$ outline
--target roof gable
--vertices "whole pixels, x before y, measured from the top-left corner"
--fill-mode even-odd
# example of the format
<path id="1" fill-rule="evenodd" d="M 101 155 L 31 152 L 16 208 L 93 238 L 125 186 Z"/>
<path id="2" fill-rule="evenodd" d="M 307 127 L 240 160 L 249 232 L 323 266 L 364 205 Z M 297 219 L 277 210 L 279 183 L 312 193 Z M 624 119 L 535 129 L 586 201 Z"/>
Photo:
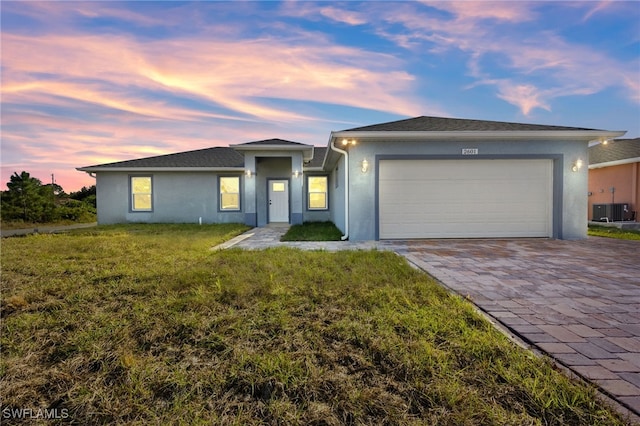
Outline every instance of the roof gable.
<path id="1" fill-rule="evenodd" d="M 429 131 L 439 132 L 448 131 L 525 131 L 574 130 L 595 130 L 593 129 L 559 126 L 504 122 L 481 120 L 421 116 L 413 118 L 372 125 L 344 130 L 344 132 L 355 131 L 418 131 L 422 132 Z"/>
<path id="2" fill-rule="evenodd" d="M 311 145 L 304 144 L 297 142 L 290 141 L 276 138 L 273 139 L 269 139 L 244 143 L 232 145 L 230 146 L 235 148 L 240 147 L 250 147 L 254 146 L 258 147 L 263 146 L 278 146 L 289 147 L 293 146 L 300 147 L 311 147 Z"/>
<path id="3" fill-rule="evenodd" d="M 613 162 L 617 162 L 625 160 L 636 159 L 640 158 L 640 138 L 636 138 L 634 139 L 617 139 L 610 141 L 606 144 L 601 143 L 590 147 L 589 150 L 589 165 Z"/>

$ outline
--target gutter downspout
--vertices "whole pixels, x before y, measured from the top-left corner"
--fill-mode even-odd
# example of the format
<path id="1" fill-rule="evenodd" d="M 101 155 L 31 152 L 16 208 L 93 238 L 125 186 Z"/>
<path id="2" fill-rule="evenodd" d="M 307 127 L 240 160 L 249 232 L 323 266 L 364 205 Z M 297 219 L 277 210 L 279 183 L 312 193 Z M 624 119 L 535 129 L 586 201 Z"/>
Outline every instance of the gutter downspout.
<path id="1" fill-rule="evenodd" d="M 330 149 L 341 154 L 345 156 L 345 235 L 341 236 L 341 240 L 344 241 L 348 239 L 349 235 L 349 173 L 348 152 L 335 147 L 334 143 L 336 139 L 332 137 L 330 145 Z"/>

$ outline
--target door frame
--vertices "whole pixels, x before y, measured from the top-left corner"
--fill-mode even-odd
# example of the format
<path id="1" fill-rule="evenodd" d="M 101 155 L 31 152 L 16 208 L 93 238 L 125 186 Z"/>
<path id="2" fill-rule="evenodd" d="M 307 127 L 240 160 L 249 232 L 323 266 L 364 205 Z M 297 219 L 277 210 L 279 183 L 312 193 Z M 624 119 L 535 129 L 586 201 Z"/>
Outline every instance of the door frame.
<path id="1" fill-rule="evenodd" d="M 291 203 L 290 183 L 290 179 L 286 178 L 267 178 L 267 195 L 266 199 L 267 203 L 267 223 L 290 223 L 290 217 L 291 213 L 290 209 Z M 287 216 L 285 221 L 273 221 L 271 218 L 271 186 L 273 182 L 286 182 L 286 192 L 287 212 Z"/>

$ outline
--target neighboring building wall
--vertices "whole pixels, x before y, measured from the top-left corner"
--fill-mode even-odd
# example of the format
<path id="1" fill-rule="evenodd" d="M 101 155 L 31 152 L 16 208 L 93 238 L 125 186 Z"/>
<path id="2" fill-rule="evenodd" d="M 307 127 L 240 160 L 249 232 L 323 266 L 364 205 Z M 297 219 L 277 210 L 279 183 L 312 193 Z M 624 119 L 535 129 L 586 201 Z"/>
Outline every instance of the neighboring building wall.
<path id="1" fill-rule="evenodd" d="M 593 205 L 598 204 L 621 203 L 630 203 L 630 211 L 636 211 L 636 221 L 640 221 L 638 217 L 640 194 L 640 162 L 600 168 L 593 168 L 589 170 L 588 185 L 589 198 L 588 199 L 588 217 L 592 220 L 597 220 L 600 218 L 593 218 Z M 610 191 L 614 187 L 614 192 Z"/>
<path id="2" fill-rule="evenodd" d="M 219 197 L 218 190 L 218 174 L 199 172 L 190 173 L 186 172 L 127 173 L 109 172 L 99 172 L 96 179 L 98 220 L 99 224 L 106 224 L 136 222 L 158 223 L 162 222 L 177 223 L 198 223 L 201 217 L 203 223 L 225 223 L 244 222 L 243 203 L 240 212 L 218 212 Z M 130 176 L 152 176 L 153 182 L 153 212 L 132 212 L 130 208 Z M 241 193 L 244 183 L 244 178 L 241 176 Z M 223 174 L 228 176 L 233 174 Z"/>
<path id="3" fill-rule="evenodd" d="M 587 234 L 587 218 L 585 214 L 587 207 L 587 179 L 588 171 L 586 165 L 576 173 L 571 171 L 573 163 L 578 159 L 587 160 L 587 141 L 520 141 L 516 140 L 492 141 L 454 141 L 450 140 L 436 141 L 420 141 L 416 140 L 396 141 L 372 141 L 360 140 L 357 145 L 349 148 L 349 158 L 350 188 L 349 192 L 350 222 L 350 240 L 372 240 L 376 238 L 377 216 L 376 174 L 380 157 L 399 156 L 407 159 L 432 157 L 466 159 L 473 161 L 473 157 L 460 155 L 463 148 L 478 148 L 478 158 L 526 158 L 541 157 L 554 159 L 554 221 L 553 226 L 555 238 L 568 239 L 584 239 Z M 370 163 L 369 171 L 364 175 L 361 171 L 361 165 L 364 158 Z M 335 215 L 340 215 L 339 210 L 335 209 Z M 338 216 L 334 220 L 337 225 Z"/>

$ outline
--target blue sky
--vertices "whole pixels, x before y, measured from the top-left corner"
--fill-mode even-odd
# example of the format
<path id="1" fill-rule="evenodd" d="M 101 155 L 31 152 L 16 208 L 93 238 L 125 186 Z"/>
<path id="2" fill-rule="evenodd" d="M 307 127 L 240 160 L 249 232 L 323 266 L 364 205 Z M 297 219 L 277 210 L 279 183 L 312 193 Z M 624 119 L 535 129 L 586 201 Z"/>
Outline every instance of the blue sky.
<path id="1" fill-rule="evenodd" d="M 424 115 L 559 125 L 627 131 L 626 137 L 640 137 L 640 2 L 609 1 L 545 2 L 510 1 L 418 2 L 393 1 L 345 2 L 141 2 L 0 2 L 2 55 L 2 185 L 12 173 L 24 170 L 48 183 L 52 173 L 67 192 L 95 182 L 75 167 L 278 137 L 315 145 L 326 145 L 330 131 Z"/>

